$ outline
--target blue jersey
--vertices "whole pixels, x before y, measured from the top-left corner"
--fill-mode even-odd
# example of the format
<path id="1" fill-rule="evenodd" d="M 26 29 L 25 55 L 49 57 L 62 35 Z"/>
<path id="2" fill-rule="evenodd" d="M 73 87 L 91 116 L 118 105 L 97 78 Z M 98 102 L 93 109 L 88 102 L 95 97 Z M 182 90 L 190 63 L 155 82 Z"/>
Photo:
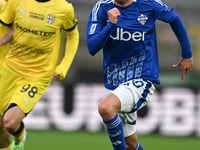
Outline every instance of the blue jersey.
<path id="1" fill-rule="evenodd" d="M 114 4 L 114 0 L 100 0 L 94 7 L 91 13 L 88 21 L 87 30 L 87 43 L 88 49 L 91 55 L 95 55 L 97 52 L 103 48 L 103 57 L 104 79 L 105 87 L 112 90 L 114 89 L 122 83 L 129 80 L 134 79 L 141 78 L 145 80 L 149 80 L 154 83 L 160 84 L 159 75 L 159 61 L 157 49 L 157 43 L 155 25 L 156 20 L 160 20 L 166 22 L 170 24 L 178 39 L 181 45 L 182 49 L 182 58 L 188 58 L 192 57 L 192 54 L 188 37 L 184 26 L 180 18 L 173 10 L 174 9 L 165 5 L 162 1 L 158 0 L 133 0 L 133 3 L 126 7 L 120 7 Z M 121 15 L 118 19 L 117 24 L 112 24 L 109 20 L 108 15 L 108 11 L 115 7 L 120 11 Z"/>

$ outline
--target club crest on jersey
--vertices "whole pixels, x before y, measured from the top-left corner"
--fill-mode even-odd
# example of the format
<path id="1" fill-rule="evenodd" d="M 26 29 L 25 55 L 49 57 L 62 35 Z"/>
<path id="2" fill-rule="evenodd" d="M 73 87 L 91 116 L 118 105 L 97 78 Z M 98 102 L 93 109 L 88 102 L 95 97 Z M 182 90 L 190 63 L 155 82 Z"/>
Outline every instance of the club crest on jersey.
<path id="1" fill-rule="evenodd" d="M 148 17 L 146 15 L 142 14 L 138 17 L 137 21 L 138 20 L 143 26 L 145 24 L 148 19 Z"/>
<path id="2" fill-rule="evenodd" d="M 47 22 L 50 24 L 53 24 L 55 22 L 56 16 L 49 14 L 47 18 Z"/>

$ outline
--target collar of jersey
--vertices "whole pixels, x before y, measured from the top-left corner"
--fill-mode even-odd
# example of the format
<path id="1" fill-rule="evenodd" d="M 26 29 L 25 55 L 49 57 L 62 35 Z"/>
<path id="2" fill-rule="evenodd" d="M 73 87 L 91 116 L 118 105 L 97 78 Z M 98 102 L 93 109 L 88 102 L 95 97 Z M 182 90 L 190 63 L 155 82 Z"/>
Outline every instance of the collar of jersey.
<path id="1" fill-rule="evenodd" d="M 133 2 L 136 2 L 138 0 L 133 0 Z M 110 0 L 113 2 L 114 4 L 114 0 Z"/>
<path id="2" fill-rule="evenodd" d="M 49 0 L 35 0 L 38 2 L 47 2 L 51 0 Z"/>

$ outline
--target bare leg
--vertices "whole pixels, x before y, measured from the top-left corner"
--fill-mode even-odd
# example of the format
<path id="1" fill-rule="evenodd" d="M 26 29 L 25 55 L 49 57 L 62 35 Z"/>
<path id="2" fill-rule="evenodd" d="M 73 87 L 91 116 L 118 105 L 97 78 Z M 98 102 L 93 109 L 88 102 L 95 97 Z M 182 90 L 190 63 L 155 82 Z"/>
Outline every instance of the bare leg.
<path id="1" fill-rule="evenodd" d="M 126 146 L 127 150 L 134 150 L 136 148 L 137 144 L 137 137 L 136 133 L 133 134 L 127 137 L 125 137 Z"/>
<path id="2" fill-rule="evenodd" d="M 5 127 L 10 134 L 12 134 L 16 132 L 19 128 L 22 121 L 25 116 L 24 112 L 17 106 L 13 107 L 6 112 L 3 118 L 3 122 Z M 19 133 L 20 134 L 15 136 L 19 136 L 23 133 Z"/>
<path id="3" fill-rule="evenodd" d="M 102 100 L 99 105 L 99 112 L 103 120 L 109 120 L 113 118 L 114 118 L 115 115 L 119 112 L 121 108 L 121 104 L 120 101 L 116 95 L 112 94 L 109 95 Z"/>
<path id="4" fill-rule="evenodd" d="M 0 147 L 1 149 L 9 147 L 10 145 L 11 140 L 10 135 L 7 131 L 4 125 L 3 124 L 3 116 L 0 116 Z"/>
<path id="5" fill-rule="evenodd" d="M 109 95 L 102 100 L 99 105 L 99 112 L 101 116 L 104 121 L 107 120 L 109 120 L 115 117 L 116 114 L 120 111 L 121 107 L 121 103 L 117 96 L 113 94 L 111 94 Z M 129 150 L 134 150 L 136 148 L 137 144 L 137 137 L 136 133 L 133 134 L 125 138 L 126 145 L 126 149 Z"/>
<path id="6" fill-rule="evenodd" d="M 126 145 L 124 137 L 123 129 L 123 125 L 117 113 L 120 111 L 121 107 L 121 103 L 117 96 L 113 94 L 111 94 L 107 96 L 100 102 L 99 107 L 99 112 L 101 116 L 104 121 L 104 125 L 105 124 L 107 129 L 108 135 L 110 139 L 114 149 L 116 150 L 118 149 L 122 150 L 126 150 Z"/>

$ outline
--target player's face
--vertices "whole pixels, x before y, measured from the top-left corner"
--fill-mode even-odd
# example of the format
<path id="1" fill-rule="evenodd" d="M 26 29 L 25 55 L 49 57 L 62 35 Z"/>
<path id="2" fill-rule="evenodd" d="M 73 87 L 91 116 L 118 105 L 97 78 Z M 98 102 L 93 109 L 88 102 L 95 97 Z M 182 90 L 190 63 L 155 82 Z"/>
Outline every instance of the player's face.
<path id="1" fill-rule="evenodd" d="M 115 0 L 116 3 L 123 5 L 127 3 L 128 2 L 130 1 L 128 0 Z"/>

